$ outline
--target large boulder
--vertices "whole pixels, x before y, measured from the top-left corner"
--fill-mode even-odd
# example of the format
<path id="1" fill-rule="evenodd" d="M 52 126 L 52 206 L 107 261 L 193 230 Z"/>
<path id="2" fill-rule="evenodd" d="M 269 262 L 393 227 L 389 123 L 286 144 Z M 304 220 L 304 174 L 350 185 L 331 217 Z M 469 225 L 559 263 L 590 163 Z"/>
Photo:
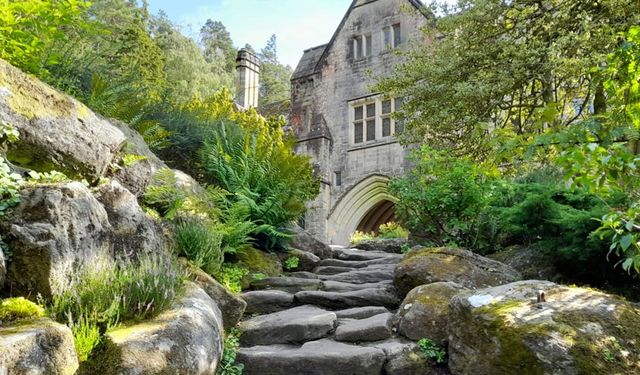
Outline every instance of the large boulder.
<path id="1" fill-rule="evenodd" d="M 172 309 L 147 322 L 107 332 L 107 344 L 83 367 L 83 373 L 89 374 L 152 375 L 156 374 L 209 375 L 214 374 L 222 355 L 223 330 L 221 314 L 215 302 L 200 288 L 193 283 L 189 283 L 183 296 Z"/>
<path id="2" fill-rule="evenodd" d="M 426 284 L 443 281 L 451 281 L 473 289 L 494 286 L 513 282 L 521 279 L 520 274 L 507 265 L 487 258 L 463 249 L 453 248 L 422 248 L 416 247 L 406 254 L 396 268 L 394 274 L 394 281 L 399 293 L 403 296 L 415 287 Z"/>
<path id="3" fill-rule="evenodd" d="M 510 266 L 521 274 L 524 279 L 544 280 L 555 281 L 561 278 L 561 272 L 557 267 L 556 262 L 552 254 L 540 250 L 533 247 L 512 246 L 512 247 L 487 256 L 490 258 L 501 262 Z"/>
<path id="4" fill-rule="evenodd" d="M 0 374 L 59 375 L 74 375 L 78 367 L 78 359 L 75 351 L 73 334 L 67 326 L 56 323 L 46 318 L 17 322 L 13 325 L 3 325 L 0 329 Z"/>
<path id="5" fill-rule="evenodd" d="M 398 324 L 398 332 L 402 335 L 410 339 L 417 341 L 423 338 L 428 338 L 440 345 L 444 343 L 447 339 L 448 334 L 447 327 L 448 323 L 449 303 L 452 297 L 461 292 L 467 289 L 458 284 L 451 282 L 439 282 L 420 286 L 413 289 L 408 293 L 397 312 Z"/>
<path id="6" fill-rule="evenodd" d="M 381 251 L 391 253 L 396 253 L 398 254 L 402 253 L 402 248 L 409 242 L 405 239 L 401 238 L 395 238 L 391 239 L 378 239 L 364 240 L 352 246 L 360 250 L 371 251 Z"/>
<path id="7" fill-rule="evenodd" d="M 383 350 L 386 356 L 386 361 L 384 367 L 384 374 L 389 375 L 431 375 L 448 374 L 448 371 L 443 371 L 442 366 L 437 366 L 421 352 L 417 344 L 407 340 L 394 338 L 383 341 L 369 344 L 369 346 Z"/>
<path id="8" fill-rule="evenodd" d="M 78 182 L 31 187 L 22 191 L 21 202 L 0 225 L 6 241 L 12 251 L 12 260 L 9 266 L 8 275 L 9 285 L 14 294 L 35 297 L 39 294 L 46 298 L 50 297 L 53 291 L 64 290 L 74 275 L 89 267 L 95 269 L 112 260 L 109 238 L 111 229 L 105 209 L 84 185 Z"/>
<path id="9" fill-rule="evenodd" d="M 62 94 L 32 76 L 24 73 L 4 61 L 0 60 L 0 120 L 13 125 L 20 134 L 20 141 L 8 145 L 7 157 L 12 163 L 21 167 L 41 171 L 59 170 L 71 177 L 84 178 L 90 181 L 94 181 L 105 175 L 109 166 L 126 142 L 125 135 L 108 121 L 98 116 L 77 100 Z"/>
<path id="10" fill-rule="evenodd" d="M 315 255 L 322 259 L 330 258 L 332 256 L 332 252 L 330 246 L 318 240 L 309 233 L 300 228 L 301 227 L 294 226 L 291 230 L 294 234 L 290 244 L 290 247 L 313 253 Z"/>
<path id="11" fill-rule="evenodd" d="M 116 181 L 111 181 L 96 188 L 95 196 L 104 207 L 107 213 L 109 222 L 112 228 L 110 238 L 111 245 L 116 255 L 126 255 L 160 253 L 167 249 L 167 239 L 160 223 L 145 213 L 139 205 L 135 196 Z"/>
<path id="12" fill-rule="evenodd" d="M 640 374 L 640 309 L 622 299 L 590 289 L 559 285 L 546 281 L 528 280 L 490 288 L 462 293 L 452 298 L 450 306 L 449 341 L 449 367 L 454 374 L 494 375 L 529 374 L 560 374 L 567 375 L 590 374 Z"/>
<path id="13" fill-rule="evenodd" d="M 216 302 L 222 314 L 223 324 L 225 329 L 229 329 L 236 326 L 244 314 L 247 304 L 242 298 L 230 291 L 205 272 L 189 263 L 185 258 L 180 258 L 181 264 L 188 270 L 191 280 L 199 286 Z"/>
<path id="14" fill-rule="evenodd" d="M 118 121 L 112 120 L 112 124 L 118 128 L 127 138 L 126 144 L 122 150 L 124 155 L 131 155 L 136 156 L 138 160 L 132 163 L 127 163 L 121 162 L 110 177 L 116 180 L 134 195 L 138 197 L 142 195 L 147 187 L 152 181 L 153 177 L 158 170 L 167 167 L 150 149 L 140 134 L 135 130 L 130 128 L 128 125 Z"/>

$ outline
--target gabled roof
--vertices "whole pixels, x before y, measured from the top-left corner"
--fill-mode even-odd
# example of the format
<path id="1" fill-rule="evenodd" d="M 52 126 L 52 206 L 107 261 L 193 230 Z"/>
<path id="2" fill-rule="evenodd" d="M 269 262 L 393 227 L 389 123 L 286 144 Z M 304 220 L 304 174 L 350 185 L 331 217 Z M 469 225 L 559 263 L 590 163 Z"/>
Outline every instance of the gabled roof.
<path id="1" fill-rule="evenodd" d="M 305 50 L 303 55 L 291 78 L 293 80 L 312 74 L 318 71 L 321 63 L 328 53 L 335 40 L 344 26 L 350 15 L 353 9 L 378 0 L 353 0 L 347 11 L 341 21 L 338 27 L 334 33 L 329 43 L 321 46 L 315 47 Z M 431 18 L 434 16 L 425 7 L 423 3 L 419 0 L 406 0 L 412 5 L 426 18 Z"/>
<path id="2" fill-rule="evenodd" d="M 328 44 L 323 45 L 311 48 L 304 51 L 303 55 L 291 77 L 292 80 L 300 78 L 314 73 L 316 65 L 323 54 Z"/>

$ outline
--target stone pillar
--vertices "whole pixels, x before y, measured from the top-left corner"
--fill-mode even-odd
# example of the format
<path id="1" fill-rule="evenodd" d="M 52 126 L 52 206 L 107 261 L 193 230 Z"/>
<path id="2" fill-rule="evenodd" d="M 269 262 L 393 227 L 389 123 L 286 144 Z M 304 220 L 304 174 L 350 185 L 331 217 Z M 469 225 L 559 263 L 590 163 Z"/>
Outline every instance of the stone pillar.
<path id="1" fill-rule="evenodd" d="M 236 58 L 237 82 L 237 92 L 236 103 L 242 108 L 246 109 L 259 106 L 258 105 L 259 79 L 260 63 L 256 55 L 244 48 L 239 50 Z"/>

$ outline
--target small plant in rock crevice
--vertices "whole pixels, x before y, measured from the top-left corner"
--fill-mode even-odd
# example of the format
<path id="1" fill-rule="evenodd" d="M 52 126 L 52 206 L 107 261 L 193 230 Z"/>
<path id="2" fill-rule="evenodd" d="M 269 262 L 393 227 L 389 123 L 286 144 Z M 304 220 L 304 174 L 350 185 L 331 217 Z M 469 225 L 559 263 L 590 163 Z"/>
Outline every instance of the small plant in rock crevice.
<path id="1" fill-rule="evenodd" d="M 427 338 L 423 338 L 418 341 L 418 345 L 421 352 L 424 356 L 430 359 L 435 361 L 437 364 L 441 364 L 445 362 L 446 357 L 446 353 L 445 349 L 441 347 L 434 343 L 431 339 Z"/>
<path id="2" fill-rule="evenodd" d="M 285 260 L 284 265 L 285 269 L 289 270 L 293 270 L 297 269 L 300 263 L 300 261 L 299 257 L 295 256 L 291 256 Z"/>
<path id="3" fill-rule="evenodd" d="M 244 364 L 236 363 L 236 357 L 239 346 L 239 340 L 240 332 L 233 328 L 227 335 L 224 344 L 223 356 L 215 375 L 242 375 L 244 368 Z"/>

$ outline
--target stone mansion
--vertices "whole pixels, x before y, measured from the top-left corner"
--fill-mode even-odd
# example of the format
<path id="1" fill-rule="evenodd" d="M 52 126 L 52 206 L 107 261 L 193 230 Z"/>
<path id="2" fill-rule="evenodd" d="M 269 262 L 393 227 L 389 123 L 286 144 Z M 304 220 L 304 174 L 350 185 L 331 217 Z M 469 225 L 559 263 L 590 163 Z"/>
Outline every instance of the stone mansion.
<path id="1" fill-rule="evenodd" d="M 298 140 L 296 152 L 311 155 L 315 172 L 321 179 L 321 191 L 315 201 L 311 202 L 304 223 L 305 229 L 321 240 L 331 244 L 346 245 L 352 232 L 356 230 L 369 231 L 377 229 L 379 225 L 394 220 L 394 199 L 387 193 L 387 183 L 390 177 L 401 174 L 407 165 L 407 149 L 398 143 L 394 135 L 402 130 L 402 124 L 394 120 L 392 113 L 402 104 L 398 98 L 386 98 L 372 89 L 378 78 L 390 75 L 403 57 L 395 52 L 425 41 L 420 29 L 430 17 L 419 0 L 354 0 L 328 44 L 306 49 L 291 78 L 292 91 L 290 122 Z"/>

